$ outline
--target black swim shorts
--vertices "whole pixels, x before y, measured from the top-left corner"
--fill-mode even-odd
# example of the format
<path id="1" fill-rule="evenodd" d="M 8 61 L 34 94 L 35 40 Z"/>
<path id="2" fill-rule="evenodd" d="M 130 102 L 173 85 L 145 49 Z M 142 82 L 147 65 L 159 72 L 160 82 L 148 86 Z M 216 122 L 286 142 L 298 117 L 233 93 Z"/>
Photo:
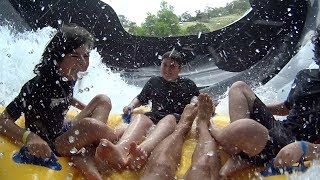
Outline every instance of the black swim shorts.
<path id="1" fill-rule="evenodd" d="M 169 114 L 158 112 L 153 112 L 152 111 L 144 113 L 144 114 L 152 120 L 154 124 L 156 124 L 163 118 L 168 115 L 169 115 Z M 176 122 L 178 123 L 181 117 L 182 116 L 176 113 L 171 114 L 176 118 Z"/>
<path id="2" fill-rule="evenodd" d="M 242 152 L 242 153 L 239 154 L 242 158 L 253 164 L 258 165 L 263 165 L 273 159 L 281 149 L 282 148 L 288 144 L 295 141 L 293 134 L 288 128 L 284 127 L 282 121 L 275 120 L 274 116 L 272 114 L 268 109 L 264 103 L 257 97 L 256 98 L 253 107 L 253 112 L 251 112 L 250 117 L 251 119 L 255 120 L 267 128 L 269 132 L 269 138 L 265 147 L 258 155 L 250 157 L 246 154 Z"/>

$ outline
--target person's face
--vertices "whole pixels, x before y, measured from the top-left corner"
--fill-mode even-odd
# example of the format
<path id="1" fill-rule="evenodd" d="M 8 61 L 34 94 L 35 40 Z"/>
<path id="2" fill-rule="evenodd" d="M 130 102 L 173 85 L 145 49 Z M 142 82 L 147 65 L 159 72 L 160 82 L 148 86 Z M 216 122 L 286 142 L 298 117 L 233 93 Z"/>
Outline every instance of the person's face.
<path id="1" fill-rule="evenodd" d="M 181 66 L 177 63 L 171 59 L 170 58 L 167 58 L 163 59 L 161 64 L 160 71 L 161 75 L 165 80 L 170 81 L 174 81 L 178 78 L 178 74 L 179 74 L 181 70 Z"/>
<path id="2" fill-rule="evenodd" d="M 60 75 L 67 78 L 69 80 L 77 80 L 78 76 L 77 75 L 78 72 L 82 72 L 86 71 L 89 65 L 89 55 L 90 51 L 88 47 L 89 46 L 83 45 L 78 48 L 73 50 L 73 52 L 66 54 L 62 61 L 58 66 Z"/>

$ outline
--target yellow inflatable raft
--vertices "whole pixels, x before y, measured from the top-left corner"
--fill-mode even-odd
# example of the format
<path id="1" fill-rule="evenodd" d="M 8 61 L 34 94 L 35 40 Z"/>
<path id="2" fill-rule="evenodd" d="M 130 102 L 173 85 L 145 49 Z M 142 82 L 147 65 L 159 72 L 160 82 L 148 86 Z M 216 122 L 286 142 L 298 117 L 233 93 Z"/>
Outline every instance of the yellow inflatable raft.
<path id="1" fill-rule="evenodd" d="M 40 166 L 25 164 L 18 164 L 13 161 L 12 157 L 15 152 L 19 151 L 19 147 L 18 147 L 9 141 L 4 137 L 0 135 L 0 179 L 3 180 L 26 179 L 27 180 L 48 180 L 52 179 L 54 180 L 59 179 L 63 180 L 70 179 L 78 180 L 79 179 L 84 179 L 81 173 L 78 171 L 72 165 L 69 158 L 61 157 L 58 158 L 58 162 L 62 165 L 62 170 L 57 171 L 52 169 Z M 188 169 L 191 163 L 191 157 L 196 145 L 195 134 L 195 129 L 193 128 L 183 145 L 181 161 L 176 173 L 178 179 L 182 178 L 185 173 Z M 109 179 L 122 180 L 134 179 L 138 179 L 141 172 L 131 171 L 126 171 L 119 173 L 113 173 Z M 234 175 L 232 179 L 252 179 L 258 176 L 256 172 L 261 171 L 261 168 L 252 168 L 245 171 L 240 172 Z M 224 115 L 217 115 L 212 119 L 219 127 L 224 127 L 229 124 L 229 120 L 228 116 Z M 122 122 L 122 116 L 119 114 L 111 114 L 108 121 L 108 125 L 111 127 L 114 127 Z M 287 179 L 283 174 L 278 176 L 273 176 L 264 178 L 270 180 L 278 180 Z M 23 127 L 24 121 L 23 117 L 16 122 L 19 126 Z M 227 155 L 221 155 L 222 162 L 225 162 L 227 158 Z M 75 114 L 74 112 L 70 112 L 71 116 Z M 4 108 L 0 108 L 0 112 L 2 112 Z"/>

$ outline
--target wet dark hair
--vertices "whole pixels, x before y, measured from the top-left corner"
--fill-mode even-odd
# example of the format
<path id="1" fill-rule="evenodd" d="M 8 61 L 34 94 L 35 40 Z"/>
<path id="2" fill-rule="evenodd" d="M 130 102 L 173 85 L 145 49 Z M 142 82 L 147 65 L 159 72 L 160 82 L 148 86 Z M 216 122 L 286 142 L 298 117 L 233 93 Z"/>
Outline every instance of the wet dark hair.
<path id="1" fill-rule="evenodd" d="M 73 50 L 78 48 L 83 45 L 87 45 L 91 50 L 94 45 L 94 38 L 86 29 L 75 24 L 66 24 L 61 27 L 57 32 L 48 44 L 45 49 L 42 55 L 41 62 L 35 66 L 34 73 L 38 75 L 47 76 L 51 76 L 57 74 L 57 64 L 61 63 L 65 55 L 70 54 Z"/>
<path id="2" fill-rule="evenodd" d="M 320 65 L 320 26 L 318 26 L 316 30 L 315 34 L 312 38 L 312 42 L 314 45 L 314 50 L 315 60 L 316 64 Z"/>
<path id="3" fill-rule="evenodd" d="M 173 51 L 169 51 L 167 52 L 162 55 L 162 60 L 166 58 L 172 59 L 174 61 L 180 65 L 182 65 L 182 61 L 183 61 L 181 54 L 177 51 L 175 50 L 171 50 Z"/>

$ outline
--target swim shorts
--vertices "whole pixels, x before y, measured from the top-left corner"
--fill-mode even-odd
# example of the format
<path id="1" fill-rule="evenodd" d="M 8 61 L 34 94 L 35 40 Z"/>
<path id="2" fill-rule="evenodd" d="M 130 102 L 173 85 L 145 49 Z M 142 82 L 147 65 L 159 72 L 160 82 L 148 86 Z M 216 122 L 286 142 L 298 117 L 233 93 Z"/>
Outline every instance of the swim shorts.
<path id="1" fill-rule="evenodd" d="M 288 144 L 295 141 L 295 138 L 293 134 L 290 130 L 289 128 L 285 127 L 281 121 L 276 120 L 272 114 L 268 109 L 264 103 L 257 97 L 256 98 L 253 107 L 253 112 L 250 113 L 250 118 L 254 120 L 255 120 L 267 128 L 269 132 L 269 137 L 266 145 L 264 149 L 257 155 L 250 157 L 246 154 L 243 152 L 239 154 L 242 158 L 253 164 L 258 165 L 263 165 L 273 159 L 281 149 L 282 148 Z"/>

